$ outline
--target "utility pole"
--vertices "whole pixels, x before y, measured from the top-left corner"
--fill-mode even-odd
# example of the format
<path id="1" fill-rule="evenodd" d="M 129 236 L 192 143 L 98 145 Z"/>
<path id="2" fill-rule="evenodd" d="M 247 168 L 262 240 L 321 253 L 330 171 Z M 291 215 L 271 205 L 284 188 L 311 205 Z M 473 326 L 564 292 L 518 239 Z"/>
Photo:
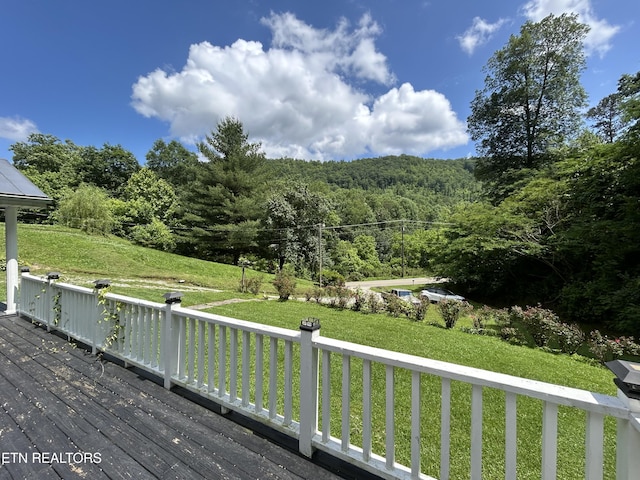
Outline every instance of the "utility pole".
<path id="1" fill-rule="evenodd" d="M 318 278 L 319 287 L 322 288 L 322 230 L 323 224 L 319 222 L 318 227 L 318 263 L 319 267 Z"/>
<path id="2" fill-rule="evenodd" d="M 405 230 L 404 223 L 402 223 L 401 230 L 401 246 L 402 266 L 402 278 L 406 277 L 405 276 L 405 262 L 404 241 L 404 234 Z"/>

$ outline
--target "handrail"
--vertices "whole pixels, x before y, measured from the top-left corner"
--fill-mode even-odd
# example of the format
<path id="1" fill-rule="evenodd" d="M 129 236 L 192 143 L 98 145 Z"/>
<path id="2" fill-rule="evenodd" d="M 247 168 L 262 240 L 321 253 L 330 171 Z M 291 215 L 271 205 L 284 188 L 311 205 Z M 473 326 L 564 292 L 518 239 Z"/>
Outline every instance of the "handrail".
<path id="1" fill-rule="evenodd" d="M 504 478 L 516 478 L 518 460 L 519 398 L 533 399 L 542 403 L 542 442 L 540 478 L 556 479 L 558 462 L 560 405 L 586 412 L 584 477 L 590 480 L 604 478 L 605 417 L 617 419 L 616 479 L 629 480 L 640 470 L 640 412 L 637 404 L 622 396 L 615 397 L 348 342 L 321 336 L 319 329 L 289 330 L 181 307 L 179 303 L 158 303 L 59 282 L 23 273 L 20 292 L 20 314 L 91 346 L 93 353 L 106 352 L 130 365 L 145 369 L 163 378 L 165 387 L 179 385 L 219 404 L 223 411 L 234 410 L 298 440 L 300 452 L 308 456 L 319 449 L 384 478 L 433 478 L 422 472 L 422 439 L 424 435 L 423 380 L 428 377 L 440 382 L 440 406 L 435 418 L 439 425 L 439 479 L 449 479 L 452 453 L 452 405 L 468 401 L 470 450 L 469 478 L 483 479 L 483 411 L 484 389 L 502 391 L 504 399 Z M 372 410 L 381 408 L 385 416 L 383 452 L 375 451 L 373 444 Z M 402 387 L 410 399 L 406 418 L 397 419 L 396 401 L 401 394 L 396 381 L 400 376 L 408 383 Z M 355 381 L 353 359 L 357 359 L 362 383 L 361 403 L 349 395 Z M 331 419 L 334 383 L 340 385 L 341 418 Z M 360 411 L 362 429 L 354 440 L 351 431 L 351 408 Z M 469 399 L 455 398 L 452 381 L 471 386 Z M 397 421 L 407 422 L 410 435 L 396 436 Z M 397 459 L 396 452 L 403 448 L 409 451 L 410 460 L 404 464 Z M 340 432 L 331 426 L 332 421 L 340 421 Z"/>

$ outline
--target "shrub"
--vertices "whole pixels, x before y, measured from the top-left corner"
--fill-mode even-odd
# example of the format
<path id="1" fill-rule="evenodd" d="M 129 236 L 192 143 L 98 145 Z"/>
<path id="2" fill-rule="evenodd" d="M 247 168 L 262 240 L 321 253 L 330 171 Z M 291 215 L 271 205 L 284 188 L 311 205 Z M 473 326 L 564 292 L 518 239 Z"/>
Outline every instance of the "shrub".
<path id="1" fill-rule="evenodd" d="M 338 272 L 331 270 L 324 270 L 322 273 L 323 284 L 327 286 L 345 286 L 345 277 Z"/>
<path id="2" fill-rule="evenodd" d="M 386 309 L 389 314 L 394 317 L 399 317 L 403 312 L 403 306 L 404 302 L 397 297 L 393 295 L 387 295 L 385 298 L 386 305 Z"/>
<path id="3" fill-rule="evenodd" d="M 507 326 L 502 328 L 500 332 L 500 336 L 503 340 L 512 344 L 518 345 L 523 343 L 523 341 L 518 330 L 516 328 Z"/>
<path id="4" fill-rule="evenodd" d="M 364 306 L 366 312 L 375 314 L 383 311 L 385 306 L 384 303 L 376 293 L 370 292 L 366 297 L 365 301 Z"/>
<path id="5" fill-rule="evenodd" d="M 511 308 L 510 314 L 513 321 L 518 322 L 523 325 L 532 338 L 536 346 L 541 347 L 547 347 L 552 339 L 557 336 L 557 332 L 559 328 L 560 323 L 556 314 L 550 310 L 539 307 L 527 307 L 526 311 L 520 307 L 516 306 Z"/>
<path id="6" fill-rule="evenodd" d="M 429 300 L 425 298 L 420 298 L 420 304 L 414 306 L 414 317 L 416 321 L 423 321 L 426 316 L 430 304 Z"/>
<path id="7" fill-rule="evenodd" d="M 364 310 L 366 303 L 366 297 L 363 290 L 359 289 L 357 289 L 353 295 L 354 301 L 352 306 L 352 310 L 357 312 L 362 311 Z"/>
<path id="8" fill-rule="evenodd" d="M 443 300 L 438 305 L 439 310 L 447 329 L 452 329 L 462 315 L 472 310 L 472 307 L 469 303 L 452 300 Z"/>
<path id="9" fill-rule="evenodd" d="M 263 281 L 262 277 L 257 276 L 255 277 L 251 277 L 246 280 L 246 287 L 252 294 L 257 295 L 260 291 L 262 285 L 262 281 Z"/>
<path id="10" fill-rule="evenodd" d="M 77 190 L 68 192 L 60 201 L 56 216 L 57 220 L 62 224 L 73 228 L 77 228 L 91 234 L 100 234 L 105 235 L 111 233 L 114 223 L 114 219 L 111 211 L 109 207 L 109 201 L 107 193 L 102 189 L 98 187 L 87 185 L 81 185 Z"/>
<path id="11" fill-rule="evenodd" d="M 583 344 L 585 340 L 585 335 L 581 328 L 576 324 L 559 323 L 559 324 L 556 330 L 557 339 L 560 350 L 564 353 L 572 355 L 578 351 L 578 350 Z"/>
<path id="12" fill-rule="evenodd" d="M 175 242 L 173 234 L 169 228 L 157 218 L 153 218 L 149 224 L 137 225 L 131 228 L 129 238 L 135 243 L 142 246 L 165 251 L 172 251 L 175 247 Z"/>
<path id="13" fill-rule="evenodd" d="M 275 277 L 273 284 L 279 294 L 279 298 L 281 301 L 285 301 L 289 299 L 289 297 L 295 293 L 296 283 L 296 279 L 293 273 L 291 272 L 285 267 L 278 272 Z"/>
<path id="14" fill-rule="evenodd" d="M 636 356 L 640 354 L 640 346 L 635 341 L 633 337 L 621 337 L 613 339 L 601 334 L 600 330 L 595 330 L 590 333 L 590 338 L 588 343 L 590 352 L 602 363 L 620 358 L 624 355 Z"/>

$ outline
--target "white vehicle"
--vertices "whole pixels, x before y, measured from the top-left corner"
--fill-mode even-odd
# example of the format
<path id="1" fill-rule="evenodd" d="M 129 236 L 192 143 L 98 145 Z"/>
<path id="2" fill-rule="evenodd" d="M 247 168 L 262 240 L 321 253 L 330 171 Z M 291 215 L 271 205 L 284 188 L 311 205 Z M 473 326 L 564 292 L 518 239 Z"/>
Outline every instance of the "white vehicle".
<path id="1" fill-rule="evenodd" d="M 402 300 L 412 304 L 416 305 L 420 304 L 420 299 L 416 298 L 410 290 L 402 289 L 392 289 L 391 292 L 392 295 L 396 296 Z"/>
<path id="2" fill-rule="evenodd" d="M 465 298 L 450 291 L 446 289 L 438 287 L 432 287 L 422 290 L 420 296 L 427 299 L 432 303 L 438 303 L 443 300 L 465 301 Z"/>

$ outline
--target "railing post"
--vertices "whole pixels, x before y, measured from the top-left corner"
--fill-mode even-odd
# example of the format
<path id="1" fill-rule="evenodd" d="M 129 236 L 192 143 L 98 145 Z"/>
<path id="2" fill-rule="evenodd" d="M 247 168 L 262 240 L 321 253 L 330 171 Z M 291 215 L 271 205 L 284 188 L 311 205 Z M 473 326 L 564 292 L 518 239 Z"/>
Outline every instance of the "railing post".
<path id="1" fill-rule="evenodd" d="M 18 302 L 17 307 L 17 311 L 19 314 L 23 314 L 25 310 L 24 311 L 24 306 L 22 301 L 23 295 L 22 277 L 30 273 L 30 269 L 27 265 L 20 268 L 20 278 L 19 283 L 17 300 Z"/>
<path id="2" fill-rule="evenodd" d="M 51 272 L 47 274 L 47 278 L 46 299 L 47 299 L 46 306 L 46 319 L 47 331 L 51 331 L 51 327 L 53 308 L 52 304 L 53 298 L 53 292 L 52 286 L 54 283 L 54 281 L 60 278 L 60 274 L 57 272 Z"/>
<path id="3" fill-rule="evenodd" d="M 168 292 L 163 295 L 165 299 L 166 304 L 162 337 L 162 357 L 161 361 L 164 367 L 164 388 L 171 389 L 171 381 L 173 374 L 177 372 L 178 352 L 178 338 L 173 336 L 177 335 L 173 327 L 173 311 L 174 307 L 179 306 L 181 302 L 182 293 L 176 292 Z"/>
<path id="4" fill-rule="evenodd" d="M 310 458 L 313 453 L 312 441 L 318 426 L 318 387 L 319 383 L 318 368 L 318 350 L 313 346 L 313 342 L 319 335 L 320 323 L 318 319 L 309 318 L 302 321 L 300 327 L 301 332 L 300 343 L 300 415 L 299 438 L 299 452 Z"/>
<path id="5" fill-rule="evenodd" d="M 97 355 L 98 339 L 98 335 L 101 331 L 98 325 L 104 321 L 105 313 L 105 308 L 101 309 L 101 304 L 100 299 L 101 291 L 109 287 L 110 285 L 110 280 L 106 279 L 101 279 L 94 281 L 95 305 L 96 318 L 92 322 L 90 327 L 91 329 L 92 354 Z M 90 323 L 91 319 L 89 319 Z"/>
<path id="6" fill-rule="evenodd" d="M 618 480 L 634 480 L 638 478 L 638 472 L 640 472 L 640 457 L 637 452 L 640 452 L 640 400 L 629 398 L 620 388 L 618 391 L 618 398 L 623 401 L 630 411 L 629 420 L 619 420 L 616 444 L 619 450 L 617 454 L 617 462 L 616 471 Z"/>
<path id="7" fill-rule="evenodd" d="M 629 410 L 629 419 L 619 419 L 618 423 L 616 443 L 617 447 L 616 478 L 620 480 L 636 480 L 640 471 L 640 429 L 640 364 L 621 360 L 614 360 L 605 364 L 616 376 L 614 382 L 618 388 L 617 396 Z"/>

